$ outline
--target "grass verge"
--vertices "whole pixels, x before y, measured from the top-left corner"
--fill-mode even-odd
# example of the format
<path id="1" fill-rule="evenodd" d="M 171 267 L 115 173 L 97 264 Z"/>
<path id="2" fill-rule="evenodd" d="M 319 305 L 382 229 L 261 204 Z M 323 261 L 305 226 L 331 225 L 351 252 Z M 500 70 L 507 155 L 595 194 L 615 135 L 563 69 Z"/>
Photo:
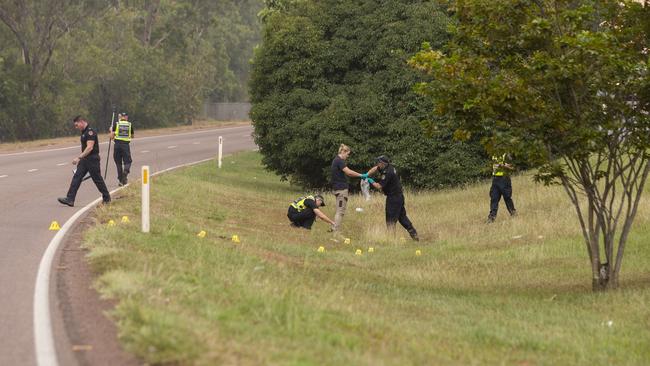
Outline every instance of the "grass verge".
<path id="1" fill-rule="evenodd" d="M 113 314 L 124 346 L 148 362 L 204 365 L 225 364 L 342 365 L 503 364 L 529 365 L 584 364 L 647 364 L 650 359 L 650 257 L 650 206 L 644 200 L 629 240 L 619 290 L 606 293 L 592 294 L 588 260 L 574 212 L 560 188 L 534 185 L 528 175 L 513 178 L 514 199 L 520 216 L 508 218 L 503 207 L 495 224 L 484 225 L 489 203 L 487 183 L 432 193 L 406 194 L 406 209 L 424 241 L 414 244 L 400 227 L 394 236 L 384 231 L 383 197 L 377 194 L 368 202 L 352 196 L 344 223 L 345 236 L 351 239 L 350 245 L 326 232 L 327 225 L 317 220 L 312 231 L 290 229 L 285 212 L 290 201 L 304 194 L 263 169 L 257 153 L 245 153 L 226 158 L 220 171 L 213 162 L 187 168 L 152 179 L 152 232 L 144 235 L 139 229 L 140 203 L 139 186 L 130 186 L 112 205 L 96 210 L 97 225 L 85 234 L 85 244 L 90 250 L 89 259 L 98 276 L 97 287 L 102 294 L 120 300 Z M 333 218 L 333 207 L 326 206 L 324 211 Z M 231 235 L 238 235 L 241 243 L 233 243 Z M 129 216 L 131 223 L 121 223 L 122 216 Z M 207 233 L 204 239 L 196 235 L 202 230 Z"/>

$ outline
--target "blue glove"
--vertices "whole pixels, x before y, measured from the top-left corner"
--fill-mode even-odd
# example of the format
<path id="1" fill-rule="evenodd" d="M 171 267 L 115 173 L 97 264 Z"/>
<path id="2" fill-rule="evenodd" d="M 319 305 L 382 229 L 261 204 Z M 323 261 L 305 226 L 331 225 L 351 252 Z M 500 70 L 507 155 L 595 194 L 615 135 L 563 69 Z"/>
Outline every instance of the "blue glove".
<path id="1" fill-rule="evenodd" d="M 363 179 L 367 179 L 368 177 L 368 173 L 364 173 L 362 174 L 361 174 L 360 178 Z"/>
<path id="2" fill-rule="evenodd" d="M 374 179 L 370 178 L 367 178 L 368 183 L 371 184 L 375 183 Z"/>

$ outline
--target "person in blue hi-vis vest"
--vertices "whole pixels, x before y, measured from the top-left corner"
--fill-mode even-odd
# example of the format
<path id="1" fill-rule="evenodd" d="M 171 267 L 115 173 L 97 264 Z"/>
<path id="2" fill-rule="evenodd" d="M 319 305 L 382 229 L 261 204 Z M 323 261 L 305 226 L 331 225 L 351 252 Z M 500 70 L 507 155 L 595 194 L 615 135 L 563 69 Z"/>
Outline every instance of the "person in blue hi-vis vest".
<path id="1" fill-rule="evenodd" d="M 492 163 L 493 173 L 492 184 L 490 190 L 490 211 L 487 220 L 488 224 L 495 221 L 497 214 L 499 202 L 502 196 L 511 216 L 516 216 L 516 211 L 512 197 L 512 187 L 510 175 L 515 169 L 513 165 L 508 162 L 509 158 L 507 154 L 497 155 L 492 157 Z"/>

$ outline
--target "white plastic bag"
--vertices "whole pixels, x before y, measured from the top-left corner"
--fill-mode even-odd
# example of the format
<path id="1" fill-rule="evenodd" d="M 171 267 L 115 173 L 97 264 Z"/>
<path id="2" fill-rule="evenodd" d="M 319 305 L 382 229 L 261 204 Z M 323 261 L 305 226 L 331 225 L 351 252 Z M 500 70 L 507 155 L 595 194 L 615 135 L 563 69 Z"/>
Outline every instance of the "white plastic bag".
<path id="1" fill-rule="evenodd" d="M 361 191 L 366 201 L 368 201 L 371 199 L 370 192 L 370 185 L 368 181 L 364 179 L 363 178 L 360 182 L 360 185 Z"/>

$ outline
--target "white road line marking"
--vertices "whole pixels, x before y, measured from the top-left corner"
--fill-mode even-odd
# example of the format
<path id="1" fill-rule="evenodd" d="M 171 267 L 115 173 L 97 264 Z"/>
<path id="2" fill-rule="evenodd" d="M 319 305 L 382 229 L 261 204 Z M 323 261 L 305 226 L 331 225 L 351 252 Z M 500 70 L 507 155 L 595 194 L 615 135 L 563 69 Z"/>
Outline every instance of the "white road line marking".
<path id="1" fill-rule="evenodd" d="M 50 281 L 52 264 L 57 250 L 67 232 L 74 226 L 76 221 L 87 211 L 98 204 L 103 199 L 99 197 L 78 211 L 67 220 L 48 245 L 41 259 L 38 269 L 34 293 L 33 313 L 36 358 L 38 366 L 58 366 L 50 311 L 49 294 Z M 215 159 L 213 157 L 201 160 L 176 166 L 151 174 L 153 176 L 186 166 L 195 165 Z M 121 187 L 110 192 L 111 195 L 123 188 Z"/>
<path id="2" fill-rule="evenodd" d="M 203 134 L 213 132 L 218 132 L 231 130 L 242 129 L 252 127 L 249 125 L 247 126 L 240 126 L 234 127 L 220 128 L 183 133 L 153 136 L 137 138 L 138 141 L 152 139 L 162 138 L 172 136 L 178 136 L 198 134 Z M 79 149 L 78 145 L 73 146 L 60 148 L 49 149 L 30 151 L 25 151 L 16 153 L 0 154 L 0 158 L 4 157 L 20 155 L 55 151 L 71 149 Z M 100 145 L 108 144 L 106 142 L 101 142 Z"/>
<path id="3" fill-rule="evenodd" d="M 67 164 L 68 163 L 58 163 L 57 166 L 63 166 Z"/>
<path id="4" fill-rule="evenodd" d="M 196 145 L 200 144 L 200 142 L 195 142 L 192 144 Z"/>
<path id="5" fill-rule="evenodd" d="M 141 151 L 141 153 L 147 153 L 151 151 L 148 150 L 145 150 Z"/>
<path id="6" fill-rule="evenodd" d="M 38 171 L 38 169 L 30 169 L 27 171 L 31 173 L 32 172 Z"/>
<path id="7" fill-rule="evenodd" d="M 166 147 L 169 149 L 173 149 L 177 147 L 176 145 L 174 145 Z"/>
<path id="8" fill-rule="evenodd" d="M 8 175 L 0 175 L 0 178 L 4 178 L 8 177 Z"/>

